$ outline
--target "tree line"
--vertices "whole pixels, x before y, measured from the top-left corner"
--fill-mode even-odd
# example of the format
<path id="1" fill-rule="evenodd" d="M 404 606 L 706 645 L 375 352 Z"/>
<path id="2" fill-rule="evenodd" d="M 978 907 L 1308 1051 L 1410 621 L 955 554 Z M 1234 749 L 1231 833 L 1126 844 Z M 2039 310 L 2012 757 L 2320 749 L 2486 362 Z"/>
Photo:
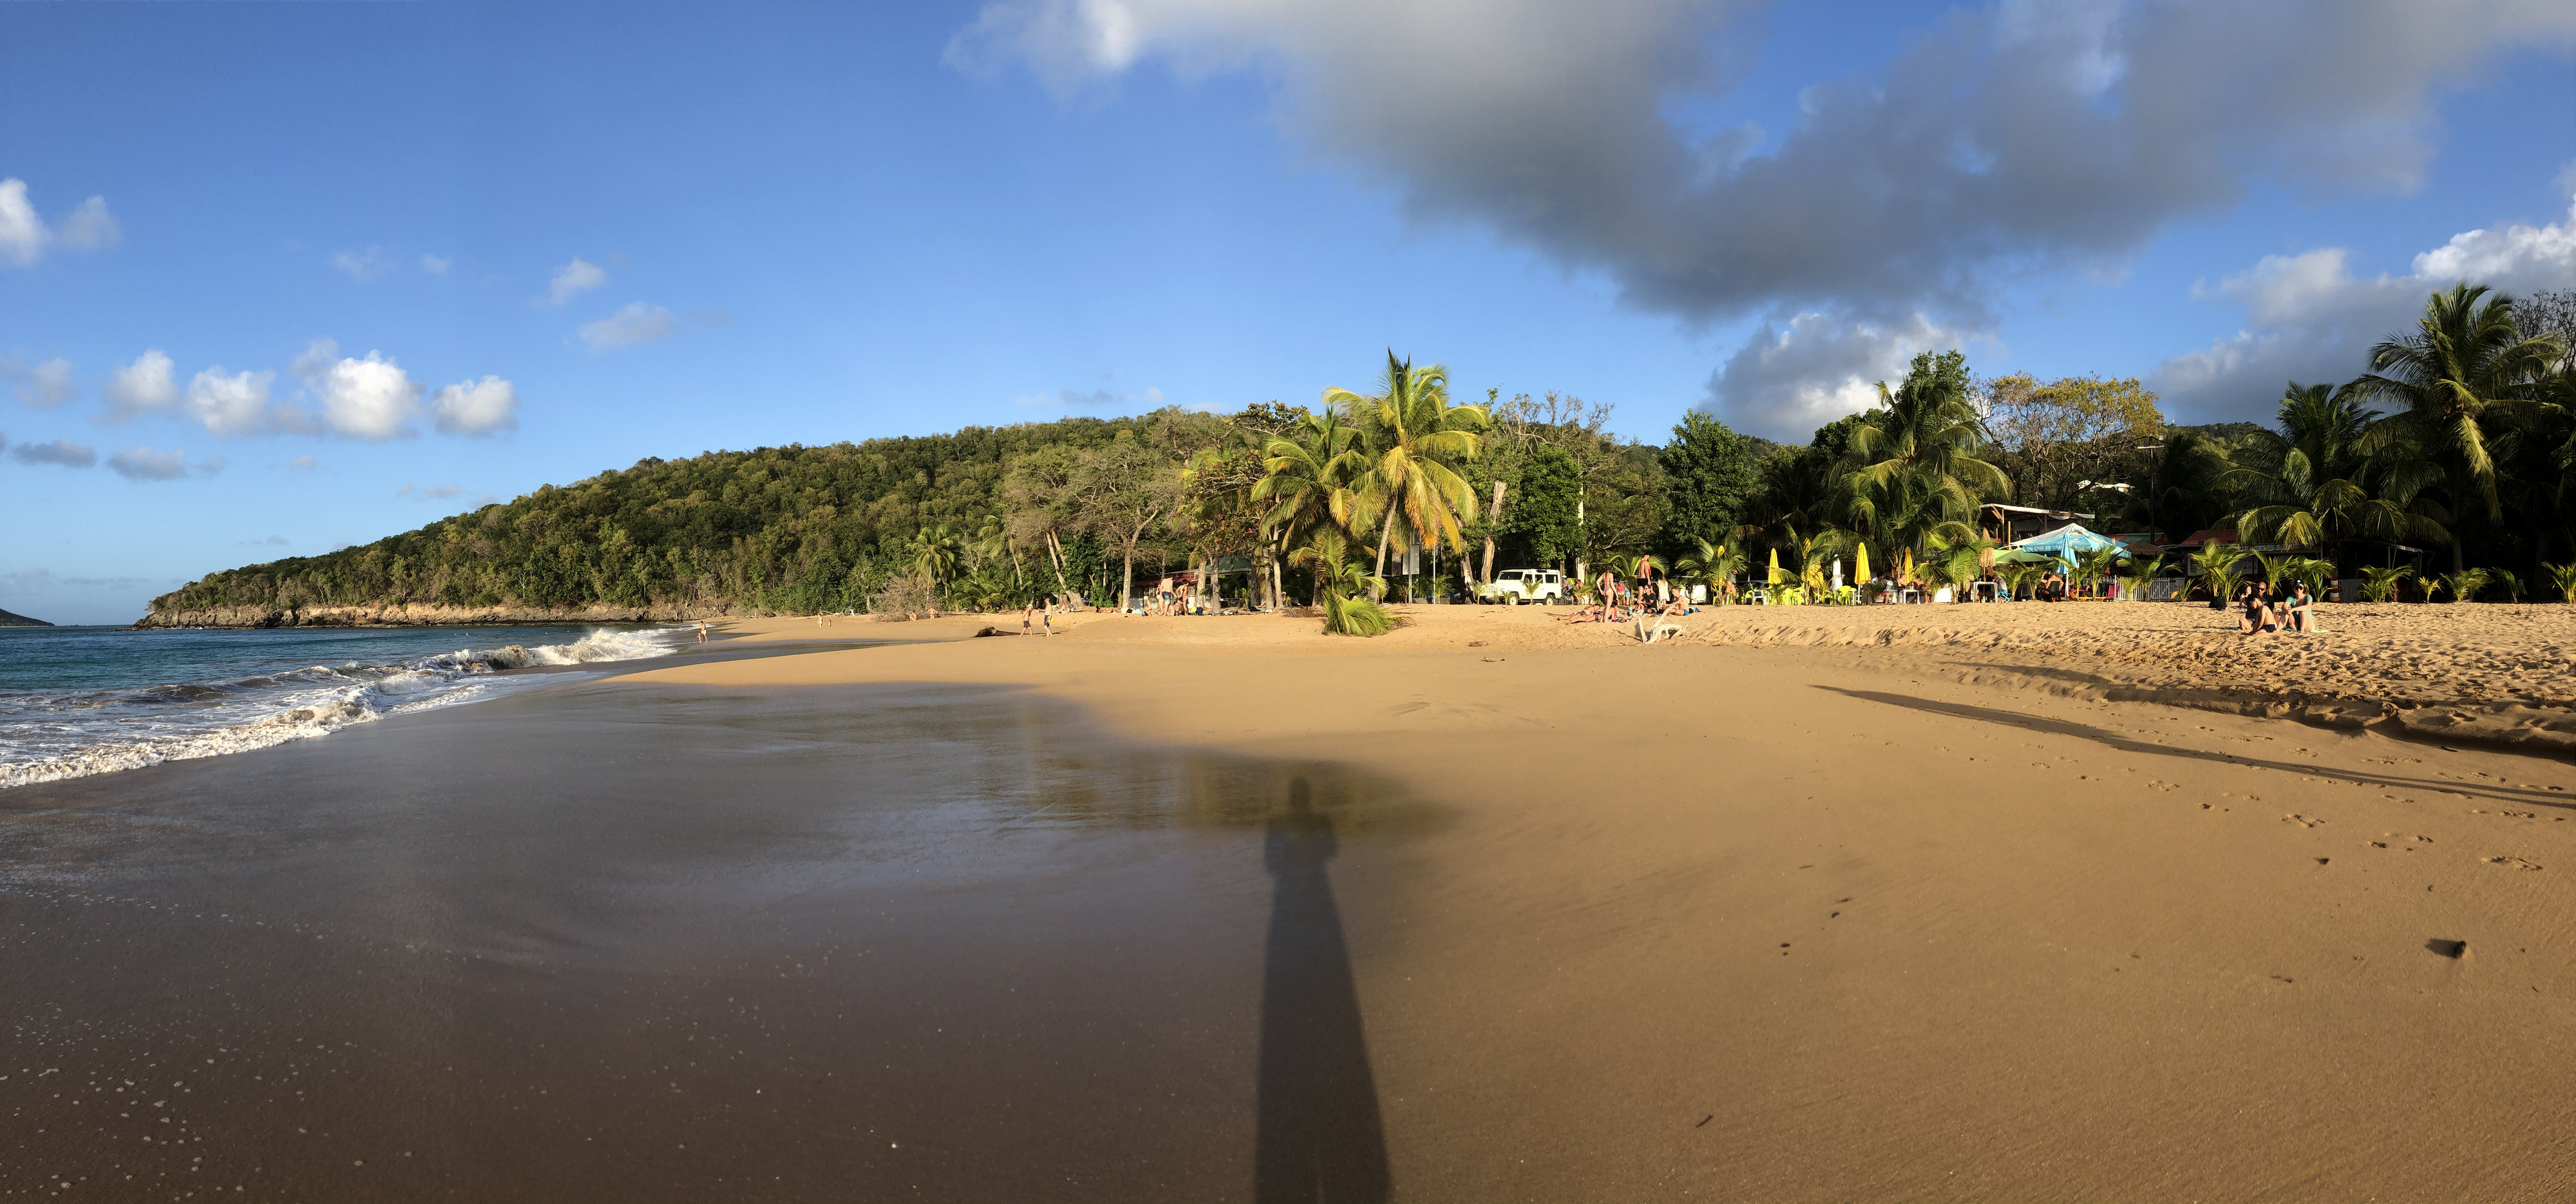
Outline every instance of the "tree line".
<path id="1" fill-rule="evenodd" d="M 1559 393 L 1454 401 L 1445 370 L 1390 355 L 1371 390 L 1328 389 L 1313 407 L 1260 403 L 1228 415 L 1169 408 L 1141 416 L 967 428 L 952 434 L 651 459 L 344 550 L 218 572 L 153 601 L 154 610 L 407 603 L 464 607 L 621 607 L 679 613 L 1001 608 L 1046 595 L 1120 600 L 1178 570 L 1234 599 L 1321 607 L 1336 630 L 1382 629 L 1388 592 L 1455 597 L 1511 566 L 1658 571 L 1726 583 L 1772 552 L 1797 573 L 1861 550 L 1933 580 L 1966 580 L 1992 561 L 1977 509 L 1990 501 L 2096 514 L 2095 530 L 2144 533 L 2164 544 L 2207 530 L 2307 550 L 2340 576 L 2393 559 L 2392 549 L 2438 549 L 2460 580 L 2513 581 L 2576 557 L 2576 294 L 2559 291 L 2516 300 L 2467 284 L 2431 296 L 2417 329 L 2379 342 L 2351 381 L 2288 384 L 2271 424 L 2172 425 L 2138 380 L 1975 376 L 1957 350 L 1920 356 L 1871 410 L 1823 425 L 1803 445 L 1777 446 L 1692 411 L 1656 446 L 1613 435 L 1611 406 Z"/>

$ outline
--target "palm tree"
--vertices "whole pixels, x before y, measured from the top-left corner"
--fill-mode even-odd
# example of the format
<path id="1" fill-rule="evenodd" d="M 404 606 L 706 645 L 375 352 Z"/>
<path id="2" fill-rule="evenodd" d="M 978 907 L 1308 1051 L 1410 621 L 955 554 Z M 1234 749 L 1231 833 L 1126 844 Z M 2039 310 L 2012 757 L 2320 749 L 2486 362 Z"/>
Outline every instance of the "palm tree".
<path id="1" fill-rule="evenodd" d="M 2576 604 L 2576 563 L 2545 565 L 2553 584 L 2561 593 L 2563 602 Z"/>
<path id="2" fill-rule="evenodd" d="M 1891 391 L 1883 381 L 1878 384 L 1883 409 L 1872 411 L 1853 433 L 1843 479 L 1851 525 L 1894 550 L 1921 550 L 1932 535 L 1954 540 L 1977 535 L 1968 521 L 1984 495 L 2007 496 L 2011 486 L 2000 468 L 1978 457 L 1990 443 L 1969 393 L 1963 357 L 1954 350 L 1940 356 L 1918 355 L 1901 387 Z"/>
<path id="3" fill-rule="evenodd" d="M 1380 634 L 1394 626 L 1394 618 L 1376 601 L 1385 591 L 1385 579 L 1369 573 L 1363 565 L 1350 556 L 1348 540 L 1339 532 L 1328 528 L 1316 531 L 1308 544 L 1290 555 L 1291 564 L 1313 564 L 1318 570 L 1318 600 L 1325 612 L 1325 632 L 1369 637 Z"/>
<path id="4" fill-rule="evenodd" d="M 2450 591 L 2454 603 L 2467 601 L 2486 584 L 2488 579 L 2485 569 L 2465 569 L 2441 575 L 2427 582 L 2426 592 L 2428 603 L 2436 590 L 2446 588 Z"/>
<path id="5" fill-rule="evenodd" d="M 2490 567 L 2484 570 L 2487 585 L 2501 587 L 2506 593 L 2508 602 L 2519 602 L 2525 591 L 2524 584 L 2518 575 L 2507 569 Z"/>
<path id="6" fill-rule="evenodd" d="M 2189 563 L 2199 570 L 2214 600 L 2228 598 L 2233 592 L 2233 582 L 2239 563 L 2247 553 L 2241 544 L 2219 541 L 2213 537 L 2203 547 L 2201 551 L 2190 556 Z"/>
<path id="7" fill-rule="evenodd" d="M 1336 411 L 1330 409 L 1301 417 L 1289 436 L 1273 436 L 1264 443 L 1263 477 L 1251 493 L 1255 503 L 1268 505 L 1261 524 L 1276 548 L 1283 551 L 1314 530 L 1349 531 L 1358 520 L 1364 503 L 1355 483 L 1367 473 L 1368 461 L 1356 445 L 1361 432 L 1343 421 Z"/>
<path id="8" fill-rule="evenodd" d="M 964 547 L 964 541 L 942 524 L 919 529 L 905 545 L 905 557 L 913 572 L 935 591 L 941 583 L 954 573 Z"/>
<path id="9" fill-rule="evenodd" d="M 2290 382 L 2278 407 L 2278 434 L 2270 438 L 2280 456 L 2276 468 L 2237 467 L 2219 474 L 2220 487 L 2243 490 L 2253 504 L 2221 521 L 2247 541 L 2320 548 L 2331 563 L 2342 564 L 2341 544 L 2350 536 L 2396 541 L 2448 542 L 2451 537 L 2438 516 L 2447 517 L 2438 506 L 2418 498 L 2406 471 L 2382 471 L 2378 475 L 2397 487 L 2374 497 L 2368 485 L 2373 465 L 2361 450 L 2370 439 L 2373 415 L 2362 399 L 2367 391 L 2358 386 L 2301 385 Z"/>
<path id="10" fill-rule="evenodd" d="M 2549 370 L 2561 350 L 2547 337 L 2524 337 L 2514 324 L 2510 297 L 2490 296 L 2487 286 L 2463 283 L 2431 295 L 2416 333 L 2389 337 L 2371 350 L 2370 371 L 2351 383 L 2365 398 L 2387 401 L 2400 408 L 2374 424 L 2363 450 L 2446 480 L 2453 512 L 2464 513 L 2476 506 L 2490 522 L 2500 519 L 2499 473 L 2490 450 L 2491 430 L 2527 399 L 2527 393 Z M 2463 568 L 2461 544 L 2451 541 L 2454 571 Z"/>
<path id="11" fill-rule="evenodd" d="M 1480 455 L 1481 433 L 1491 425 L 1485 406 L 1451 406 L 1445 369 L 1437 364 L 1418 369 L 1389 351 L 1380 393 L 1367 397 L 1342 388 L 1326 389 L 1321 400 L 1326 408 L 1345 411 L 1358 421 L 1370 463 L 1368 473 L 1356 482 L 1366 512 L 1382 518 L 1376 552 L 1376 574 L 1381 576 L 1399 521 L 1409 544 L 1442 543 L 1458 553 L 1465 551 L 1459 514 L 1474 509 L 1473 489 L 1455 466 Z"/>
<path id="12" fill-rule="evenodd" d="M 1681 584 L 1698 583 L 1706 585 L 1712 603 L 1731 599 L 1734 592 L 1734 579 L 1743 572 L 1744 555 L 1739 546 L 1715 545 L 1704 539 L 1693 539 L 1697 549 L 1694 554 L 1682 557 L 1673 564 L 1674 581 Z"/>
<path id="13" fill-rule="evenodd" d="M 1984 554 L 1998 546 L 1995 541 L 1971 531 L 1964 535 L 1948 537 L 1936 532 L 1927 536 L 1927 555 L 1915 563 L 1915 573 L 1929 585 L 1951 587 L 1953 599 L 1964 600 L 1969 587 L 1986 569 Z"/>
<path id="14" fill-rule="evenodd" d="M 2382 603 L 2392 601 L 2406 578 L 2412 575 L 2412 569 L 2404 567 L 2389 567 L 2365 566 L 2361 570 L 2364 580 L 2363 593 L 2368 600 Z"/>
<path id="15" fill-rule="evenodd" d="M 2114 573 L 2117 562 L 2126 557 L 2125 549 L 2106 545 L 2083 550 L 2076 554 L 2073 575 L 2079 588 L 2088 589 Z"/>
<path id="16" fill-rule="evenodd" d="M 2161 556 L 2143 559 L 2132 559 L 2118 575 L 2127 587 L 2128 600 L 2134 601 L 2143 600 L 2150 584 L 2159 574 L 2166 564 Z"/>

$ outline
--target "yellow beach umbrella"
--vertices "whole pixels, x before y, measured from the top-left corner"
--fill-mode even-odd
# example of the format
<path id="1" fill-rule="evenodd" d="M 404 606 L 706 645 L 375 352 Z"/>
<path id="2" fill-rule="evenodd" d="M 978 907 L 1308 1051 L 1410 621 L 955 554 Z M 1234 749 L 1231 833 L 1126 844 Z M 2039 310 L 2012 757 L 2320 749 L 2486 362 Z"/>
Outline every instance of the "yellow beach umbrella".
<path id="1" fill-rule="evenodd" d="M 1866 545 L 1862 544 L 1857 546 L 1855 580 L 1859 582 L 1868 582 L 1871 578 L 1870 565 Z"/>
<path id="2" fill-rule="evenodd" d="M 1915 581 L 1913 560 L 1910 548 L 1902 551 L 1901 567 L 1898 580 L 1909 584 Z"/>
<path id="3" fill-rule="evenodd" d="M 1767 577 L 1768 584 L 1775 587 L 1785 584 L 1786 577 L 1779 561 L 1778 552 L 1775 548 L 1770 550 Z"/>

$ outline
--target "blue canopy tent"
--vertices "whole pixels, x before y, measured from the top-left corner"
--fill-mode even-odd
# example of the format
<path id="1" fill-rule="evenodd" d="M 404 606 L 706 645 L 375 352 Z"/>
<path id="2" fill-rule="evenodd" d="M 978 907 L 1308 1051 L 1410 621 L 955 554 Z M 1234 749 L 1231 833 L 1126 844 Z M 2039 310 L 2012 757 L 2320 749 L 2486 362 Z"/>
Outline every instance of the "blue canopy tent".
<path id="1" fill-rule="evenodd" d="M 2091 532 L 2080 524 L 2070 524 L 2010 545 L 2017 550 L 2055 555 L 2072 567 L 2079 552 L 2107 547 L 2127 556 L 2127 547 L 2119 541 Z"/>

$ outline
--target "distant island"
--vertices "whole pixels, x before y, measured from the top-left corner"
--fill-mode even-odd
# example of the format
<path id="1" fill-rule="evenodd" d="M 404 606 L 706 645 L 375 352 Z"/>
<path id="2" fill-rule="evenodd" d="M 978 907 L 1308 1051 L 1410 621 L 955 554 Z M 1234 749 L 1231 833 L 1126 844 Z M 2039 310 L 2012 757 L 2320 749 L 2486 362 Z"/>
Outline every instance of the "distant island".
<path id="1" fill-rule="evenodd" d="M 47 627 L 55 625 L 45 621 L 17 614 L 4 610 L 0 610 L 0 627 Z"/>

